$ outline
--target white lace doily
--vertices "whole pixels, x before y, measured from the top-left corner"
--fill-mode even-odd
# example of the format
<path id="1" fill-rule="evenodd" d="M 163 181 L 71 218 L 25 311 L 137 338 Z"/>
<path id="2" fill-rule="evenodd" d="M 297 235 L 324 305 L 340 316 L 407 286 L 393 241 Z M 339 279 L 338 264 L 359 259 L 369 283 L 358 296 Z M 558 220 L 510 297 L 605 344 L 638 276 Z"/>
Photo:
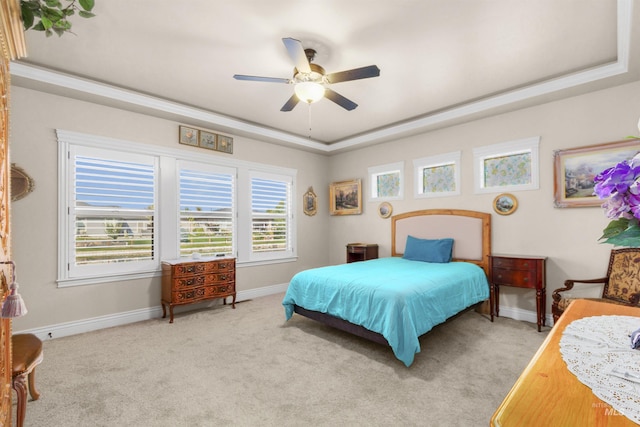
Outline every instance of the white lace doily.
<path id="1" fill-rule="evenodd" d="M 588 317 L 576 320 L 567 325 L 560 340 L 560 350 L 567 367 L 581 382 L 591 388 L 594 394 L 617 411 L 636 423 L 640 424 L 640 350 L 631 348 L 630 334 L 640 327 L 640 317 L 610 315 Z"/>

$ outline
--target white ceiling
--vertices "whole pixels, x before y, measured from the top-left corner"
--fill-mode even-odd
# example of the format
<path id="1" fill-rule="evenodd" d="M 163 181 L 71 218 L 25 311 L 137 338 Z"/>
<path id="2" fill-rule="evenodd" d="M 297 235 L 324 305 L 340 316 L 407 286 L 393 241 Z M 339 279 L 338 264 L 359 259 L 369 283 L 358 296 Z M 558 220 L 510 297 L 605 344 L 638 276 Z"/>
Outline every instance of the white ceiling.
<path id="1" fill-rule="evenodd" d="M 327 152 L 386 140 L 639 79 L 639 49 L 632 41 L 638 39 L 639 0 L 313 0 L 189 0 L 96 0 L 95 19 L 73 18 L 73 35 L 45 37 L 43 33 L 32 31 L 26 33 L 28 57 L 11 65 L 14 84 L 172 118 L 180 122 L 235 135 L 246 135 Z M 333 72 L 375 64 L 381 69 L 380 77 L 334 84 L 332 89 L 360 105 L 350 113 L 325 98 L 310 106 L 301 102 L 291 113 L 279 110 L 293 93 L 292 85 L 234 80 L 234 73 L 290 79 L 294 68 L 281 39 L 292 36 L 318 51 L 314 62 Z"/>

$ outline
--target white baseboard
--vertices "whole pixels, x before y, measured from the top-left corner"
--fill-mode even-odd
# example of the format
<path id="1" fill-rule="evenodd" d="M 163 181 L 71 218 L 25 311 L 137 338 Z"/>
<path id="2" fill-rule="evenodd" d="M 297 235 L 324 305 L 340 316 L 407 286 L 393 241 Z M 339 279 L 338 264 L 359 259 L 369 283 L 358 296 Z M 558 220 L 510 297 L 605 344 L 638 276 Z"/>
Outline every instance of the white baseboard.
<path id="1" fill-rule="evenodd" d="M 500 306 L 500 317 L 507 317 L 511 318 L 515 320 L 524 321 L 532 323 L 537 324 L 537 313 L 529 310 L 525 310 L 518 308 L 512 307 Z M 553 326 L 553 318 L 551 314 L 545 314 L 545 326 Z"/>
<path id="2" fill-rule="evenodd" d="M 97 330 L 162 317 L 162 306 L 156 306 L 147 308 L 86 319 L 81 320 L 50 325 L 43 327 L 19 331 L 14 331 L 14 333 L 32 333 L 42 340 L 54 339 Z M 238 302 L 285 292 L 288 286 L 288 282 L 284 284 L 275 285 L 242 291 L 238 291 L 236 301 Z"/>
<path id="3" fill-rule="evenodd" d="M 97 330 L 162 317 L 162 306 L 156 306 L 147 308 L 75 321 L 50 325 L 43 327 L 18 331 L 13 333 L 32 333 L 42 340 L 54 339 Z M 287 291 L 288 283 L 241 291 L 237 292 L 237 302 L 243 301 L 280 293 Z M 535 312 L 516 308 L 503 306 L 499 308 L 501 317 L 508 317 L 517 320 L 537 323 L 537 316 Z M 552 315 L 546 315 L 546 325 L 552 326 Z"/>

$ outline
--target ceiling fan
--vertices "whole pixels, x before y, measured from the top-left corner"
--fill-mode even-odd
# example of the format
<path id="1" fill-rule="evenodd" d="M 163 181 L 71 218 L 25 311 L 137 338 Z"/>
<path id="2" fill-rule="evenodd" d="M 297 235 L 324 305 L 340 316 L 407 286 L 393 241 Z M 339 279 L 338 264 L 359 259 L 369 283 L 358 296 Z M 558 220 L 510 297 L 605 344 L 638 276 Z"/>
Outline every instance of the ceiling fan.
<path id="1" fill-rule="evenodd" d="M 345 109 L 350 111 L 356 108 L 357 104 L 329 88 L 328 85 L 347 81 L 376 77 L 380 75 L 380 69 L 374 65 L 333 73 L 326 74 L 324 68 L 319 65 L 312 63 L 316 53 L 314 49 L 304 49 L 300 41 L 292 38 L 283 38 L 282 40 L 295 66 L 292 79 L 241 75 L 236 74 L 232 77 L 238 80 L 294 84 L 294 93 L 281 109 L 281 111 L 291 111 L 301 100 L 309 104 L 317 101 L 324 97 L 332 101 Z"/>

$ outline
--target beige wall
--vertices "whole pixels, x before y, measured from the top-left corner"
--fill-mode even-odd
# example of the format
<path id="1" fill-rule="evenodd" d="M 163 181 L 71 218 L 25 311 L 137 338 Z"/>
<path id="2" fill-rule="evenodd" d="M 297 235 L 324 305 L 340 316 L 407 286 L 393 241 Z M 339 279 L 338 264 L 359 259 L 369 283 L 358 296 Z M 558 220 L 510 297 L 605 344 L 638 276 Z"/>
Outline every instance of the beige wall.
<path id="1" fill-rule="evenodd" d="M 636 124 L 640 115 L 640 82 L 521 110 L 452 127 L 331 157 L 329 177 L 336 180 L 367 178 L 367 167 L 404 160 L 405 186 L 405 200 L 392 202 L 394 213 L 431 208 L 456 208 L 491 212 L 493 228 L 493 252 L 501 254 L 547 255 L 547 313 L 550 313 L 551 291 L 561 286 L 566 278 L 591 278 L 602 277 L 606 271 L 610 245 L 599 244 L 597 240 L 608 221 L 599 207 L 558 209 L 553 206 L 554 188 L 553 151 L 625 139 L 626 135 L 638 135 Z M 473 178 L 473 148 L 540 135 L 540 189 L 536 190 L 512 192 L 519 202 L 518 210 L 510 216 L 501 216 L 493 213 L 492 202 L 497 194 L 475 194 Z M 455 151 L 462 151 L 461 196 L 424 199 L 413 199 L 413 159 Z M 377 202 L 364 202 L 364 214 L 360 217 L 330 217 L 329 245 L 332 263 L 340 262 L 344 245 L 350 241 L 363 241 L 380 244 L 380 256 L 390 256 L 390 220 L 380 219 L 376 212 Z M 512 307 L 535 312 L 535 293 L 501 287 L 501 308 Z M 364 179 L 363 188 L 369 183 Z"/>
<path id="2" fill-rule="evenodd" d="M 160 306 L 160 278 L 60 288 L 56 286 L 57 268 L 57 144 L 55 133 L 56 128 L 130 141 L 176 148 L 178 122 L 161 119 L 12 86 L 10 136 L 10 160 L 24 169 L 35 181 L 35 191 L 27 197 L 12 204 L 12 220 L 13 253 L 17 266 L 17 277 L 21 292 L 29 309 L 28 315 L 14 321 L 14 330 L 24 330 Z M 266 286 L 286 284 L 297 271 L 328 264 L 328 240 L 326 236 L 329 215 L 326 209 L 321 209 L 313 218 L 302 214 L 302 196 L 310 186 L 319 189 L 328 188 L 328 157 L 235 136 L 233 157 L 240 160 L 298 169 L 296 193 L 299 245 L 297 249 L 299 261 L 265 266 L 239 267 L 237 273 L 237 287 L 239 292 Z M 206 152 L 198 148 L 178 146 L 185 149 Z M 228 155 L 206 151 L 207 155 Z M 327 201 L 320 198 L 321 206 L 325 206 Z"/>
<path id="3" fill-rule="evenodd" d="M 458 208 L 492 212 L 492 200 L 498 194 L 474 194 L 472 148 L 540 135 L 540 190 L 514 192 L 520 206 L 511 216 L 493 215 L 493 253 L 547 255 L 548 307 L 551 292 L 567 278 L 600 277 L 605 271 L 610 247 L 596 242 L 607 221 L 600 208 L 557 209 L 553 207 L 553 150 L 614 141 L 639 132 L 635 127 L 639 116 L 640 82 L 509 113 L 329 157 L 240 137 L 234 139 L 234 158 L 297 169 L 297 201 L 311 185 L 318 195 L 319 211 L 315 217 L 306 217 L 298 204 L 298 262 L 257 267 L 241 267 L 238 272 L 239 291 L 286 283 L 295 272 L 311 267 L 344 262 L 346 243 L 354 241 L 379 243 L 381 257 L 390 255 L 390 221 L 378 217 L 376 210 L 378 203 L 365 201 L 363 215 L 330 217 L 327 206 L 329 182 L 361 177 L 366 187 L 368 167 L 399 161 L 405 161 L 405 200 L 392 202 L 395 213 L 428 208 Z M 159 306 L 159 278 L 60 289 L 56 287 L 57 245 L 57 146 L 54 129 L 58 128 L 144 143 L 175 147 L 178 123 L 20 88 L 12 87 L 11 160 L 26 170 L 36 180 L 35 192 L 12 205 L 13 249 L 22 293 L 30 310 L 28 315 L 14 321 L 14 330 L 23 330 Z M 462 151 L 462 191 L 460 196 L 414 200 L 412 159 L 458 150 Z M 501 293 L 503 307 L 535 311 L 534 293 L 504 288 Z"/>

